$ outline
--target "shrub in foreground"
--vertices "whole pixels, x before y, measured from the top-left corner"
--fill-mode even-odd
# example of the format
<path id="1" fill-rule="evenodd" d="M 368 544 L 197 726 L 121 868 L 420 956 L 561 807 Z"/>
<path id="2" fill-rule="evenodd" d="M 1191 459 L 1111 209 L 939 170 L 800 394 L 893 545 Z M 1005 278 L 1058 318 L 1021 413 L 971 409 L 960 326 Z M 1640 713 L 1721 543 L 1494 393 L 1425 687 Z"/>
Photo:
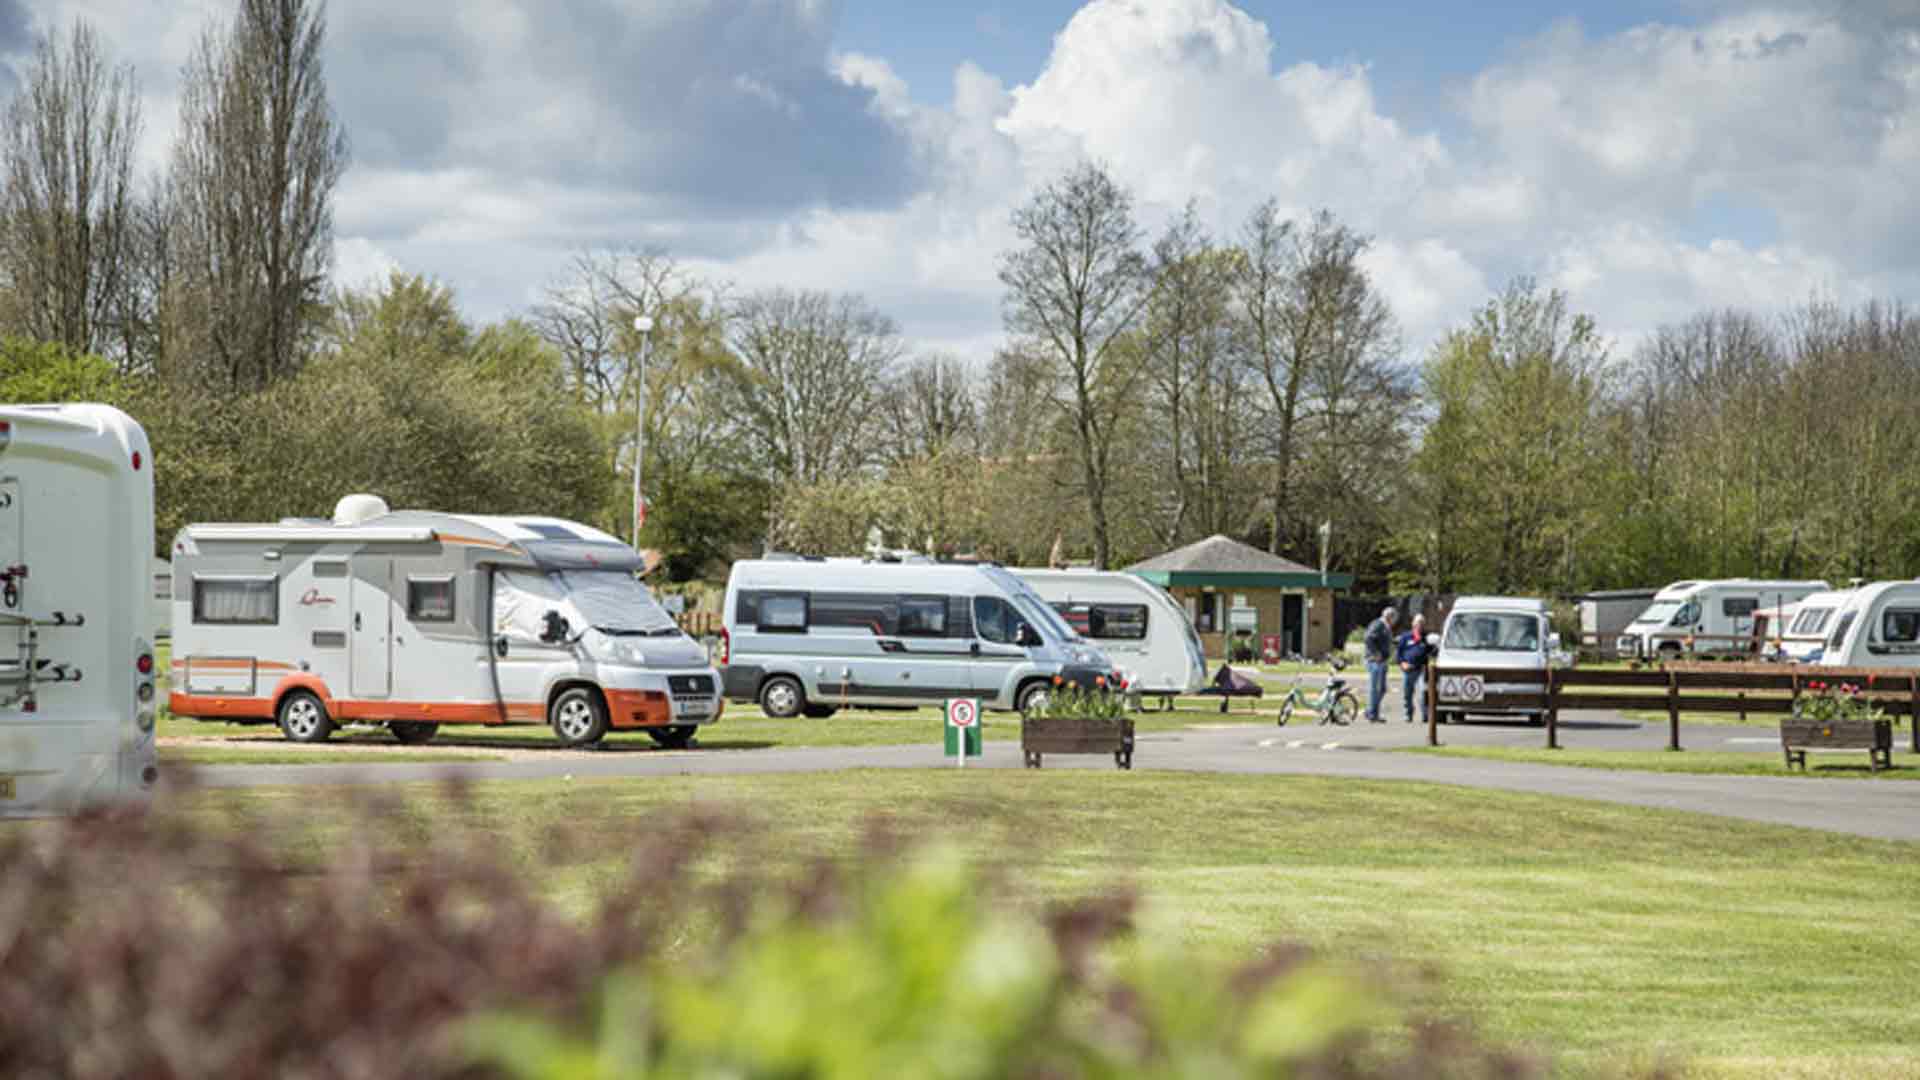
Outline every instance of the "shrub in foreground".
<path id="1" fill-rule="evenodd" d="M 399 836 L 386 826 L 401 816 L 369 805 L 359 828 L 320 834 L 283 819 L 97 818 L 0 830 L 0 1075 L 11 1077 L 1097 1077 L 1501 1077 L 1531 1075 L 1528 1062 L 1484 1047 L 1458 1028 L 1418 1018 L 1381 981 L 1346 974 L 1295 948 L 1275 948 L 1240 966 L 1220 966 L 1131 934 L 1133 898 L 1118 892 L 1045 908 L 1012 901 L 981 872 L 881 832 L 847 859 L 798 862 L 749 830 L 706 814 L 649 824 L 620 877 L 567 908 L 546 894 L 555 872 L 575 877 L 601 841 L 561 834 L 541 839 L 543 867 L 517 862 L 492 831 L 436 825 L 432 838 Z"/>

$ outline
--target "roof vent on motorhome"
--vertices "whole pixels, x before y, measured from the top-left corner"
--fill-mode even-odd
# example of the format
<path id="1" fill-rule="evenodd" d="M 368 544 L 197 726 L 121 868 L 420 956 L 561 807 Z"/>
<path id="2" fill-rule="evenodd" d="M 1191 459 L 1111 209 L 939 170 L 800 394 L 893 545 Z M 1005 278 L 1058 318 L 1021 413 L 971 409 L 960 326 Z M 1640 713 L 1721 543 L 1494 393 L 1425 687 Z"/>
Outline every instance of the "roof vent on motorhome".
<path id="1" fill-rule="evenodd" d="M 333 516 L 333 524 L 340 526 L 355 526 L 385 515 L 391 512 L 386 502 L 377 496 L 369 494 L 353 494 L 343 498 L 337 503 Z"/>

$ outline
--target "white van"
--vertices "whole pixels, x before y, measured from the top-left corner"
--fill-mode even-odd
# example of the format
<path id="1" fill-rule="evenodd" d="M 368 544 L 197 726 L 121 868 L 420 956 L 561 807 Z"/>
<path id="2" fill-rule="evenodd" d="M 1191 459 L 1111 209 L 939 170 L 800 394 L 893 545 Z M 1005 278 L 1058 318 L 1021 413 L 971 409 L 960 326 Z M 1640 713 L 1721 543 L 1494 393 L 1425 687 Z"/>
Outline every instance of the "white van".
<path id="1" fill-rule="evenodd" d="M 159 777 L 154 730 L 157 705 L 149 595 L 154 523 L 152 453 L 143 429 L 124 413 L 106 405 L 0 406 L 0 816 L 32 816 L 68 812 L 88 805 L 145 801 Z"/>
<path id="2" fill-rule="evenodd" d="M 1075 631 L 1101 648 L 1122 672 L 1132 693 L 1151 695 L 1174 695 L 1200 691 L 1209 682 L 1202 644 L 1185 611 L 1164 590 L 1129 573 L 1111 571 L 1018 569 L 1012 572 L 1034 589 Z"/>
<path id="3" fill-rule="evenodd" d="M 442 724 L 546 723 L 567 746 L 592 745 L 610 730 L 643 729 L 663 747 L 687 746 L 699 726 L 720 718 L 718 673 L 636 577 L 642 557 L 612 536 L 584 524 L 538 516 L 502 517 L 390 510 L 377 496 L 357 495 L 342 499 L 332 520 L 291 519 L 276 525 L 191 525 L 173 543 L 172 711 L 177 715 L 242 723 L 276 723 L 293 742 L 322 742 L 343 722 L 383 724 L 403 743 L 426 742 Z"/>
<path id="4" fill-rule="evenodd" d="M 1539 683 L 1504 684 L 1488 679 L 1467 689 L 1446 678 L 1450 672 L 1539 671 L 1568 666 L 1571 658 L 1561 650 L 1560 636 L 1552 630 L 1548 602 L 1534 598 L 1468 596 L 1457 598 L 1447 617 L 1432 675 L 1438 686 L 1437 720 L 1442 723 L 1466 719 L 1468 715 L 1525 716 L 1534 723 L 1544 722 L 1544 713 L 1484 706 L 1481 697 L 1506 693 L 1538 693 L 1543 689 Z"/>
<path id="5" fill-rule="evenodd" d="M 872 562 L 855 559 L 772 559 L 735 562 L 726 589 L 721 659 L 726 697 L 736 702 L 757 702 L 769 716 L 825 718 L 844 706 L 918 706 L 958 697 L 977 698 L 990 710 L 1027 710 L 1043 699 L 1057 676 L 1081 686 L 1118 675 L 1106 654 L 1082 638 L 1038 594 L 1010 572 L 996 566 Z"/>
<path id="6" fill-rule="evenodd" d="M 1654 600 L 1615 642 L 1621 656 L 1645 659 L 1676 655 L 1688 650 L 1688 641 L 1699 637 L 1691 651 L 1699 653 L 1732 653 L 1749 651 L 1753 645 L 1726 639 L 1752 637 L 1755 612 L 1762 607 L 1789 604 L 1830 588 L 1826 581 L 1766 581 L 1750 579 L 1676 582 L 1659 591 Z"/>
<path id="7" fill-rule="evenodd" d="M 1861 585 L 1836 613 L 1822 652 L 1813 662 L 1823 666 L 1846 667 L 1920 669 L 1920 581 L 1895 581 Z"/>

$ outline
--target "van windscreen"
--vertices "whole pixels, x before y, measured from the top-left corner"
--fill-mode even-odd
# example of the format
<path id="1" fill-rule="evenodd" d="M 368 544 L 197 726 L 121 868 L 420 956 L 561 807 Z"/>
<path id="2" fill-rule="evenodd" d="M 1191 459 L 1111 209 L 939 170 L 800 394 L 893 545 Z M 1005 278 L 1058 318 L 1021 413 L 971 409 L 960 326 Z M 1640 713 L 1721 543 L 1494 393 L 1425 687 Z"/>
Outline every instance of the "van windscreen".
<path id="1" fill-rule="evenodd" d="M 1448 625 L 1442 651 L 1456 649 L 1473 651 L 1540 652 L 1539 619 L 1531 615 L 1500 613 L 1455 614 Z"/>
<path id="2" fill-rule="evenodd" d="M 679 633 L 678 624 L 653 598 L 649 591 L 630 573 L 625 571 L 583 571 L 567 570 L 550 575 L 564 590 L 568 599 L 592 627 L 605 633 L 653 636 L 671 636 Z"/>

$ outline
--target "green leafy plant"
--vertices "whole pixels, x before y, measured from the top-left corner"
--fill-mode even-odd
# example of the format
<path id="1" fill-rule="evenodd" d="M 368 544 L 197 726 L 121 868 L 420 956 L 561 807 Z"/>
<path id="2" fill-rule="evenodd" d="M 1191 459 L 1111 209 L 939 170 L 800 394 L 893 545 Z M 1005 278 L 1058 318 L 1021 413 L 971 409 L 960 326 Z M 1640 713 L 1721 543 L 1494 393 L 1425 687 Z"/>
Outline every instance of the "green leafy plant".
<path id="1" fill-rule="evenodd" d="M 1075 684 L 1056 676 L 1053 687 L 1039 712 L 1040 716 L 1049 719 L 1073 719 L 1119 723 L 1128 712 L 1124 697 L 1125 683 L 1111 682 L 1104 676 L 1097 676 L 1092 687 Z"/>
<path id="2" fill-rule="evenodd" d="M 1808 691 L 1796 700 L 1794 712 L 1796 717 L 1821 723 L 1857 723 L 1877 721 L 1884 718 L 1884 712 L 1865 696 L 1861 686 L 1850 682 L 1836 683 L 1814 681 L 1805 685 Z"/>

